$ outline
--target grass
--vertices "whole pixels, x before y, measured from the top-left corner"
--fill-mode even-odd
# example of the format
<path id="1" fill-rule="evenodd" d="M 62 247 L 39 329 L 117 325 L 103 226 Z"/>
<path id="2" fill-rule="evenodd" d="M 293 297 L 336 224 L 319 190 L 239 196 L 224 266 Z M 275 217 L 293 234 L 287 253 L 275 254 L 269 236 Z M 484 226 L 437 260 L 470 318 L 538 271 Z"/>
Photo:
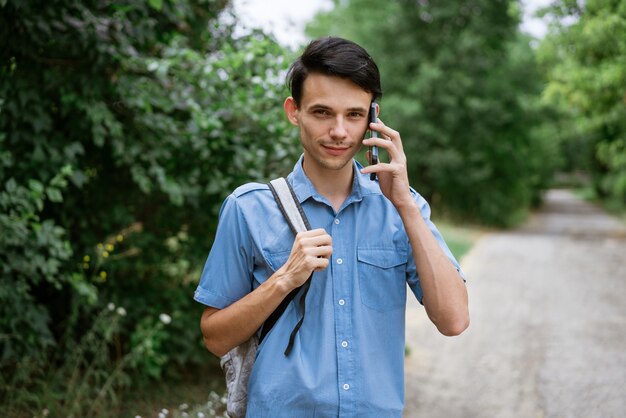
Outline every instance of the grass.
<path id="1" fill-rule="evenodd" d="M 145 385 L 134 391 L 126 394 L 119 406 L 118 416 L 123 417 L 159 418 L 164 417 L 170 418 L 179 417 L 202 417 L 209 418 L 221 415 L 219 398 L 225 393 L 224 378 L 218 363 L 214 363 L 201 369 L 188 370 L 185 374 L 172 381 L 167 379 L 156 381 L 149 385 Z"/>
<path id="2" fill-rule="evenodd" d="M 616 200 L 608 200 L 599 198 L 593 187 L 589 186 L 585 186 L 571 189 L 572 193 L 581 199 L 598 205 L 605 209 L 609 213 L 619 218 L 622 222 L 626 223 L 626 207 L 623 203 Z"/>
<path id="3" fill-rule="evenodd" d="M 456 259 L 460 262 L 463 257 L 467 254 L 474 244 L 482 235 L 486 233 L 486 229 L 484 228 L 473 226 L 461 226 L 445 221 L 437 221 L 436 224 L 438 228 Z"/>
<path id="4" fill-rule="evenodd" d="M 571 189 L 573 194 L 579 198 L 586 201 L 593 202 L 597 201 L 597 197 L 595 192 L 593 188 L 589 186 L 585 187 L 582 187 Z"/>
<path id="5" fill-rule="evenodd" d="M 123 308 L 110 304 L 96 313 L 89 329 L 77 338 L 71 331 L 76 328 L 69 325 L 67 334 L 61 340 L 60 346 L 43 356 L 23 356 L 16 364 L 5 362 L 0 379 L 0 416 L 10 418 L 92 417 L 111 418 L 115 417 L 194 418 L 221 417 L 223 412 L 224 379 L 218 362 L 207 355 L 205 367 L 175 371 L 169 368 L 160 380 L 149 380 L 133 368 L 134 362 L 151 354 L 150 349 L 166 324 L 162 319 L 147 327 L 141 338 L 130 352 L 119 358 L 113 358 L 109 349 L 113 344 L 121 319 L 127 314 Z"/>

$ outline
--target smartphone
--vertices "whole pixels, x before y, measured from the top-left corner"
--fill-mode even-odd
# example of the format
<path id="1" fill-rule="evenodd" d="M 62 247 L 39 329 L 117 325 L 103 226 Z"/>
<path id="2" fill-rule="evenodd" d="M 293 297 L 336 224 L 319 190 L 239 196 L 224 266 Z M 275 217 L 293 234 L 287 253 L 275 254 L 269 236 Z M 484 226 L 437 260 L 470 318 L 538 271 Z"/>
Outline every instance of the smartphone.
<path id="1" fill-rule="evenodd" d="M 376 105 L 376 101 L 372 101 L 370 106 L 369 119 L 369 123 L 377 123 Z M 370 149 L 371 161 L 371 165 L 378 164 L 379 159 L 378 150 L 378 146 L 371 146 Z M 371 134 L 371 138 L 378 138 L 378 134 L 376 131 L 370 130 Z M 377 177 L 376 173 L 370 173 L 370 180 L 374 181 Z"/>

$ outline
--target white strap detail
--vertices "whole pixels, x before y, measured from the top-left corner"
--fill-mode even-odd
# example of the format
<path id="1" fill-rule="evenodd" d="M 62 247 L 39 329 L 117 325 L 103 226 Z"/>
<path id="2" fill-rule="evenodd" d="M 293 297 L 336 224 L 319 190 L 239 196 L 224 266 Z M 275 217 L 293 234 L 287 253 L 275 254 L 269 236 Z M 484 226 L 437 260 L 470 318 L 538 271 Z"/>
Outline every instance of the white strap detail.
<path id="1" fill-rule="evenodd" d="M 276 192 L 280 200 L 291 223 L 299 233 L 307 230 L 306 226 L 300 214 L 285 178 L 281 177 L 270 181 Z"/>

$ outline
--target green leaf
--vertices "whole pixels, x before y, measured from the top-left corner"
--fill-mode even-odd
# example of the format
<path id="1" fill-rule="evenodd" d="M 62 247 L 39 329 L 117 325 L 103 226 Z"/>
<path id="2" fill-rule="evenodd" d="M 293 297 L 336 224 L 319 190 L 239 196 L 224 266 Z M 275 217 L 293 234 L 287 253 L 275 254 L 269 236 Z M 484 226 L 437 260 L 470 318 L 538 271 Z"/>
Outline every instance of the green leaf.
<path id="1" fill-rule="evenodd" d="M 82 274 L 76 273 L 71 275 L 70 284 L 75 291 L 91 305 L 93 305 L 97 302 L 98 298 L 98 292 L 96 287 L 92 284 L 87 282 Z"/>
<path id="2" fill-rule="evenodd" d="M 42 194 L 44 191 L 44 185 L 40 182 L 34 179 L 30 179 L 28 182 L 29 188 L 34 192 L 38 194 Z"/>
<path id="3" fill-rule="evenodd" d="M 161 11 L 163 4 L 163 0 L 149 0 L 149 5 L 154 9 L 158 11 Z"/>
<path id="4" fill-rule="evenodd" d="M 63 201 L 63 197 L 61 192 L 58 188 L 50 187 L 46 189 L 46 193 L 50 201 L 55 203 L 59 203 Z"/>

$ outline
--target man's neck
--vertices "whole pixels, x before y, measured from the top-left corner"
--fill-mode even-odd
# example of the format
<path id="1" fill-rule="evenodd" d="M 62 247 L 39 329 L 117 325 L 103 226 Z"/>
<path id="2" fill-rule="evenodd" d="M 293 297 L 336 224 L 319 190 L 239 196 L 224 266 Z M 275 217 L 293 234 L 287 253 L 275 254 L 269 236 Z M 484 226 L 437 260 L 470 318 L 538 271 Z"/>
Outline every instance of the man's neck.
<path id="1" fill-rule="evenodd" d="M 337 170 L 317 170 L 306 165 L 306 158 L 303 163 L 303 168 L 307 176 L 319 194 L 327 198 L 331 203 L 335 211 L 338 211 L 351 192 L 354 175 L 354 167 L 351 162 L 341 169 Z"/>

